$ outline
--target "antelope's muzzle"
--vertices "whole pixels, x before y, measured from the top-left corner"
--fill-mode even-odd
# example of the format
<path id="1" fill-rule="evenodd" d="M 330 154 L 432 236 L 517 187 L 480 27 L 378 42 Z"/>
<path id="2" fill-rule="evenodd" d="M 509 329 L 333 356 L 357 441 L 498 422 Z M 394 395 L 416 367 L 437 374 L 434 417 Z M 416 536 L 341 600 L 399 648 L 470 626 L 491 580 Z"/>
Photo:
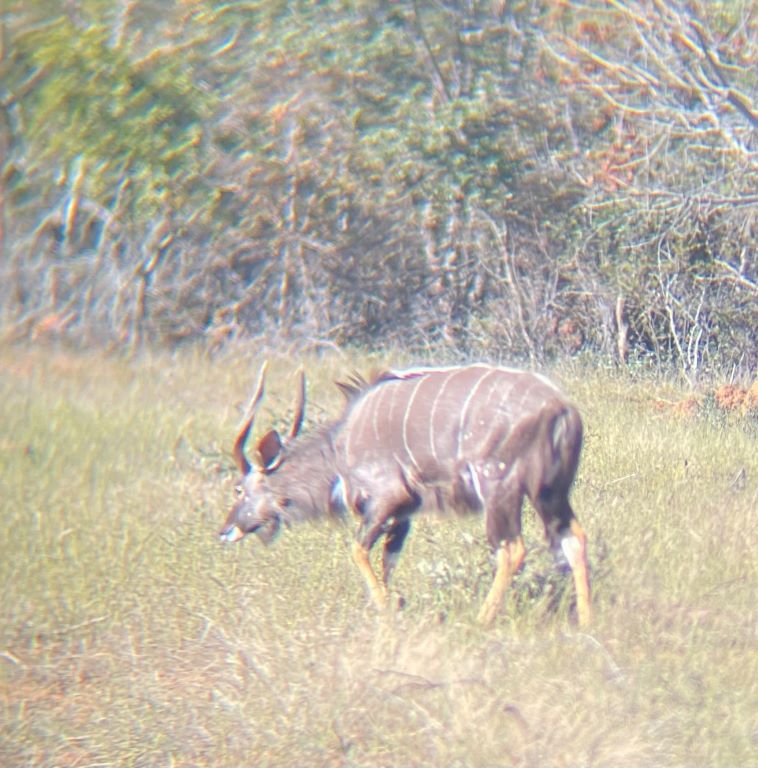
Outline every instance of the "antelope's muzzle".
<path id="1" fill-rule="evenodd" d="M 223 528 L 219 533 L 219 537 L 221 541 L 228 542 L 236 542 L 245 536 L 245 533 L 236 524 Z"/>

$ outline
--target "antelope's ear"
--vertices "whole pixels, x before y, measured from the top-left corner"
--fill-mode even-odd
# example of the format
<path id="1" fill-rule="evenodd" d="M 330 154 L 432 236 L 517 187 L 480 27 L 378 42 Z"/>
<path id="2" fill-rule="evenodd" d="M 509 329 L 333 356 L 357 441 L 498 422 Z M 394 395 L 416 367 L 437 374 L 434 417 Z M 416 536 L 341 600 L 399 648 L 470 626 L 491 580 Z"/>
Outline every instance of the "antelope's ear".
<path id="1" fill-rule="evenodd" d="M 280 457 L 282 450 L 282 442 L 277 430 L 269 430 L 260 440 L 257 447 L 257 455 L 261 468 L 265 470 L 270 469 L 275 465 Z"/>

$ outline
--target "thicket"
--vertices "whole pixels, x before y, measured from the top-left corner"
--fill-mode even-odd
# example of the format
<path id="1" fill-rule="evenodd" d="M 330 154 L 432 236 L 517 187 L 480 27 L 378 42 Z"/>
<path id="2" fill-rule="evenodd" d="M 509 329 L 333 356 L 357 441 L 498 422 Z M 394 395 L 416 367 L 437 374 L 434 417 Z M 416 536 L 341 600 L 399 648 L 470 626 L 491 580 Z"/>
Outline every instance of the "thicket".
<path id="1" fill-rule="evenodd" d="M 5 333 L 25 339 L 59 334 L 81 345 L 139 346 L 205 339 L 212 347 L 240 337 L 424 349 L 440 356 L 481 355 L 532 360 L 584 351 L 623 361 L 646 360 L 694 378 L 713 367 L 751 375 L 758 364 L 758 278 L 756 274 L 758 23 L 750 0 L 715 2 L 478 0 L 189 2 L 80 0 L 7 2 L 0 16 L 0 296 Z"/>

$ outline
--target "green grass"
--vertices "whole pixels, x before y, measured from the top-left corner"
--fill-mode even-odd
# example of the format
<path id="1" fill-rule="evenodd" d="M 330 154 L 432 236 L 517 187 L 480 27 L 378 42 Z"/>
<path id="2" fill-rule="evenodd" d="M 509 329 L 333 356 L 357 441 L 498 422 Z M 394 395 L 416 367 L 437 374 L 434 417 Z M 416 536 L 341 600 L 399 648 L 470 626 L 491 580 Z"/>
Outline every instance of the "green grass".
<path id="1" fill-rule="evenodd" d="M 393 580 L 407 604 L 396 616 L 378 616 L 366 603 L 359 575 L 349 559 L 350 528 L 321 523 L 288 530 L 268 549 L 253 538 L 225 547 L 214 538 L 232 500 L 231 440 L 260 362 L 251 355 L 210 360 L 200 355 L 148 356 L 136 361 L 18 348 L 0 349 L 0 506 L 5 534 L 0 541 L 0 764 L 10 766 L 314 766 L 709 766 L 756 765 L 758 678 L 755 628 L 758 455 L 755 422 L 710 414 L 687 419 L 656 411 L 652 400 L 672 388 L 585 369 L 558 375 L 585 416 L 587 439 L 573 503 L 589 535 L 596 616 L 589 632 L 579 632 L 571 621 L 571 581 L 555 572 L 531 512 L 526 512 L 528 559 L 495 626 L 483 630 L 474 621 L 492 574 L 480 517 L 417 521 Z M 300 361 L 275 358 L 259 427 L 285 421 L 292 408 L 294 369 L 302 361 L 309 375 L 309 416 L 317 421 L 337 413 L 341 396 L 329 382 L 355 367 L 367 371 L 376 361 L 334 355 Z"/>

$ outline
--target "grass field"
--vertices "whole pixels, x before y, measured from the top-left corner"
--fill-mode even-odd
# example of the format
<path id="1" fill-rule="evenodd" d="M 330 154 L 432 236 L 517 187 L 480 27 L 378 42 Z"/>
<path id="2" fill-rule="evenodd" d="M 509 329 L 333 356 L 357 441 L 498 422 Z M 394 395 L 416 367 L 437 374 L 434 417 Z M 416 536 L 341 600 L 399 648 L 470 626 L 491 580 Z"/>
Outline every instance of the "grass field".
<path id="1" fill-rule="evenodd" d="M 215 536 L 232 500 L 231 441 L 260 361 L 252 356 L 209 360 L 200 355 L 147 356 L 135 361 L 35 349 L 0 348 L 0 505 L 4 534 L 0 542 L 0 766 L 758 766 L 758 650 L 756 641 L 758 494 L 758 433 L 754 417 L 727 416 L 706 407 L 695 417 L 658 410 L 653 401 L 684 397 L 673 385 L 579 369 L 555 373 L 584 415 L 587 437 L 573 502 L 589 537 L 596 617 L 589 631 L 579 631 L 571 620 L 571 581 L 556 573 L 530 510 L 526 512 L 528 557 L 498 621 L 484 630 L 474 620 L 492 577 L 481 517 L 417 521 L 393 581 L 407 601 L 403 612 L 382 616 L 367 606 L 360 577 L 349 559 L 350 527 L 317 523 L 286 531 L 267 549 L 254 536 L 236 545 L 221 546 Z M 333 355 L 271 360 L 269 393 L 258 427 L 286 417 L 292 406 L 292 373 L 304 361 L 309 377 L 309 418 L 315 422 L 337 413 L 341 397 L 329 381 L 375 361 Z"/>

